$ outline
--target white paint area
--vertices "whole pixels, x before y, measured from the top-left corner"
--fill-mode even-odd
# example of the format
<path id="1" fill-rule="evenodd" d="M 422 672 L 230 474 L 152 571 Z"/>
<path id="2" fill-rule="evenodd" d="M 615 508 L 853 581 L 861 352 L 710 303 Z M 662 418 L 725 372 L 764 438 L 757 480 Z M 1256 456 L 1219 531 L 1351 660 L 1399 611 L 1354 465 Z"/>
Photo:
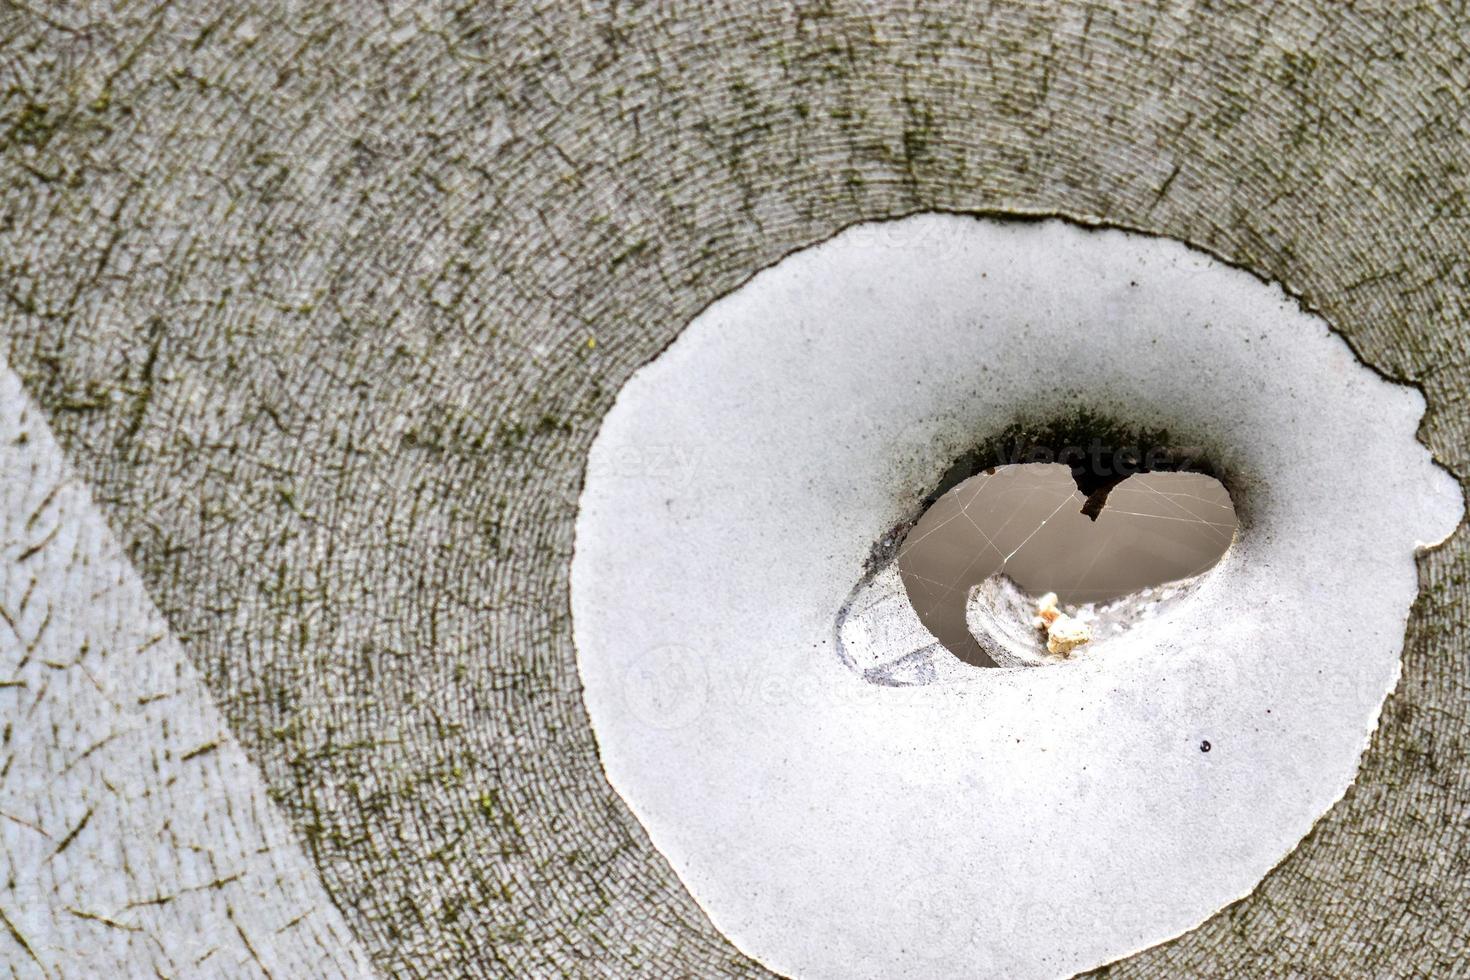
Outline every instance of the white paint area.
<path id="1" fill-rule="evenodd" d="M 61 451 L 12 371 L 0 364 L 0 765 L 0 961 L 17 977 L 332 977 L 373 975 L 368 961 L 272 802 L 260 776 L 239 746 L 88 495 L 63 462 Z"/>
<path id="2" fill-rule="evenodd" d="M 1417 590 L 1415 549 L 1447 537 L 1462 515 L 1461 490 L 1414 438 L 1424 399 L 1361 366 L 1341 339 L 1277 288 L 1169 241 L 1048 222 L 1004 222 L 932 215 L 850 232 L 785 259 L 703 313 L 622 391 L 591 451 L 571 567 L 574 629 L 587 705 L 608 777 L 717 926 L 741 949 L 776 971 L 800 977 L 1066 976 L 1177 936 L 1250 891 L 1347 789 L 1397 675 L 1406 619 Z M 834 621 L 876 541 L 915 510 L 955 458 L 1025 412 L 1060 415 L 1078 407 L 1202 437 L 1224 467 L 1242 522 L 1238 543 L 1170 617 L 1136 625 L 1102 654 L 1039 669 L 971 669 L 942 683 L 897 688 L 867 683 L 835 654 Z"/>

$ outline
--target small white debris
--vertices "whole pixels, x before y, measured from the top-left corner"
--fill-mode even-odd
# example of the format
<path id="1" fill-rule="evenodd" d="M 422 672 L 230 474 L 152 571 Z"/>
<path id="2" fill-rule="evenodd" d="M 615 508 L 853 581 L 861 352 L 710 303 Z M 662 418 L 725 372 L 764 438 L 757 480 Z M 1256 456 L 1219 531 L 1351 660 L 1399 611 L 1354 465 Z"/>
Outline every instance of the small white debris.
<path id="1" fill-rule="evenodd" d="M 1090 641 L 1092 637 L 1090 625 L 1061 612 L 1058 606 L 1058 597 L 1053 591 L 1042 596 L 1037 603 L 1037 614 L 1033 621 L 1034 627 L 1047 633 L 1047 649 L 1052 655 L 1067 656 L 1075 648 Z"/>
<path id="2" fill-rule="evenodd" d="M 1090 641 L 1091 637 L 1091 628 L 1086 624 L 1062 613 L 1051 625 L 1048 631 L 1047 647 L 1049 652 L 1055 655 L 1067 656 L 1075 648 Z"/>
<path id="3" fill-rule="evenodd" d="M 1047 630 L 1052 622 L 1061 614 L 1057 606 L 1058 600 L 1056 593 L 1050 592 L 1037 599 L 1037 613 L 1033 621 L 1034 627 L 1039 630 Z"/>

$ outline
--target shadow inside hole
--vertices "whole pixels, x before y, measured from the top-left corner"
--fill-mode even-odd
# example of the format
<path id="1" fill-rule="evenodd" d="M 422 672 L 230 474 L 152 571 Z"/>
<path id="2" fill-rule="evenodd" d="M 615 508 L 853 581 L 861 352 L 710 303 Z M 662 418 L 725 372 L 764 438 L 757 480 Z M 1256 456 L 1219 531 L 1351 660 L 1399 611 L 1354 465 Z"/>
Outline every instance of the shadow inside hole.
<path id="1" fill-rule="evenodd" d="M 1217 563 L 1234 539 L 1238 520 L 1229 494 L 1216 478 L 1199 472 L 1141 472 L 1104 487 L 1081 485 L 1072 467 L 1052 462 L 998 466 L 957 483 L 936 499 L 907 533 L 896 554 L 900 580 L 922 624 L 949 650 L 968 664 L 994 666 L 966 625 L 966 602 L 972 587 L 1003 571 L 1028 595 L 1056 592 L 1063 607 L 1102 602 L 1158 585 L 1199 575 Z"/>

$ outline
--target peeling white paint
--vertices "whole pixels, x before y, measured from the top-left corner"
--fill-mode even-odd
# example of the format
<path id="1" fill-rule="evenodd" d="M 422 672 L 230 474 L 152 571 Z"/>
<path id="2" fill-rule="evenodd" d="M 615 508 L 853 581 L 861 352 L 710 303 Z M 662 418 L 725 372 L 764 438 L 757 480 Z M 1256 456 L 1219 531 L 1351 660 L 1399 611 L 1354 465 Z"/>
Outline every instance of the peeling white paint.
<path id="1" fill-rule="evenodd" d="M 966 623 L 970 632 L 999 667 L 1030 667 L 1057 664 L 1060 659 L 1047 647 L 1051 632 L 1037 627 L 1037 601 L 1022 591 L 1007 575 L 996 574 L 970 589 L 966 607 Z M 1174 612 L 1189 600 L 1207 577 L 1209 573 L 1148 588 L 1104 603 L 1088 603 L 1071 609 L 1073 620 L 1085 626 L 1089 636 L 1087 643 L 1067 654 L 1065 659 L 1107 656 L 1113 645 L 1123 640 L 1132 628 L 1148 621 L 1165 630 Z"/>
<path id="2" fill-rule="evenodd" d="M 372 967 L 267 794 L 263 780 L 236 741 L 82 485 L 72 476 L 49 429 L 9 369 L 0 364 L 0 748 L 0 960 L 18 977 L 109 977 L 370 976 Z"/>
<path id="3" fill-rule="evenodd" d="M 1424 399 L 1363 367 L 1337 335 L 1278 289 L 1170 241 L 1066 225 L 921 215 L 864 235 L 861 228 L 788 258 L 710 308 L 625 387 L 591 451 L 572 568 L 574 628 L 586 700 L 609 778 L 718 927 L 743 950 L 777 971 L 802 977 L 1000 975 L 1013 978 L 1065 976 L 1174 937 L 1250 891 L 1345 791 L 1398 673 L 1404 624 L 1417 588 L 1414 548 L 1442 540 L 1461 518 L 1461 490 L 1414 438 Z M 1030 670 L 971 670 L 958 682 L 896 688 L 868 683 L 836 655 L 833 624 L 875 541 L 905 518 L 958 454 L 1010 421 L 1019 407 L 1060 414 L 1080 405 L 1146 426 L 1204 433 L 1225 468 L 1242 522 L 1238 544 L 1165 621 L 1136 623 L 1101 656 Z M 624 464 L 648 445 L 699 463 L 677 486 L 662 471 L 631 479 Z"/>
<path id="4" fill-rule="evenodd" d="M 965 681 L 972 669 L 949 653 L 919 619 L 901 581 L 896 562 L 890 562 L 870 578 L 865 577 L 839 610 L 836 619 L 835 652 L 839 658 L 868 682 L 896 686 Z"/>

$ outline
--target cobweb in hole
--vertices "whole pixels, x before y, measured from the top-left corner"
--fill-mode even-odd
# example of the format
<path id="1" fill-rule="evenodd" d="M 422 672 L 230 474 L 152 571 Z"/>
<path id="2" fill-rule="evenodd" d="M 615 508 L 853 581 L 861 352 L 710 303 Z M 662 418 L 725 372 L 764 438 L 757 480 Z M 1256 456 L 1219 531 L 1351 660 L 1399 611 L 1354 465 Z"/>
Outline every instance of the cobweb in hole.
<path id="1" fill-rule="evenodd" d="M 1063 606 L 1105 601 L 1157 585 L 1201 574 L 1217 562 L 1234 538 L 1237 522 L 1233 505 L 1223 485 L 1209 475 L 1160 471 L 1134 475 L 1111 490 L 1095 522 L 1082 512 L 1087 499 L 1079 490 L 1068 467 L 1054 464 L 1023 464 L 998 467 L 962 482 L 936 501 L 910 530 L 897 554 L 900 578 L 920 620 L 945 647 L 967 662 L 989 662 L 966 626 L 965 607 L 970 588 L 1002 570 L 1030 595 L 1056 592 Z"/>

